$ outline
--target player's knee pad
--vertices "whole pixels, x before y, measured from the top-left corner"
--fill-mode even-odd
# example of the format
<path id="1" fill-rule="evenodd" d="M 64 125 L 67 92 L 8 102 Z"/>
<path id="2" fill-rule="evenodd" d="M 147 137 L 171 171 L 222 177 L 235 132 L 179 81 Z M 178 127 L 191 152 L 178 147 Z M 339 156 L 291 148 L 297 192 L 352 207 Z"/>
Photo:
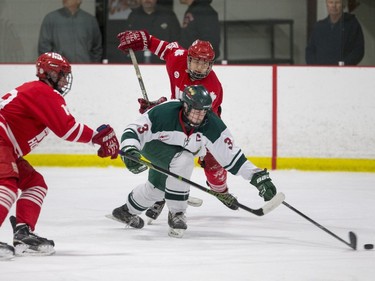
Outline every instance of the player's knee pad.
<path id="1" fill-rule="evenodd" d="M 49 189 L 48 188 L 42 175 L 33 168 L 29 163 L 29 162 L 22 158 L 17 159 L 17 164 L 19 172 L 19 188 L 22 190 L 26 189 L 33 186 L 39 186 L 47 191 Z"/>
<path id="2" fill-rule="evenodd" d="M 183 151 L 177 154 L 172 160 L 169 165 L 169 170 L 174 173 L 181 176 L 185 177 L 190 178 L 191 175 L 194 167 L 194 155 L 191 153 L 187 151 Z"/>
<path id="3" fill-rule="evenodd" d="M 204 162 L 204 169 L 207 171 L 211 170 L 214 171 L 220 171 L 225 169 L 217 162 L 217 161 L 212 154 L 208 151 L 203 160 Z"/>
<path id="4" fill-rule="evenodd" d="M 18 168 L 16 162 L 15 156 L 12 149 L 9 145 L 6 145 L 4 141 L 0 138 L 0 179 L 14 178 L 18 178 L 19 174 Z"/>
<path id="5" fill-rule="evenodd" d="M 36 204 L 40 207 L 42 206 L 44 199 L 47 194 L 48 188 L 42 175 L 38 172 L 23 158 L 19 158 L 17 161 L 17 165 L 19 170 L 19 180 L 18 187 L 23 191 L 19 199 L 28 200 Z"/>

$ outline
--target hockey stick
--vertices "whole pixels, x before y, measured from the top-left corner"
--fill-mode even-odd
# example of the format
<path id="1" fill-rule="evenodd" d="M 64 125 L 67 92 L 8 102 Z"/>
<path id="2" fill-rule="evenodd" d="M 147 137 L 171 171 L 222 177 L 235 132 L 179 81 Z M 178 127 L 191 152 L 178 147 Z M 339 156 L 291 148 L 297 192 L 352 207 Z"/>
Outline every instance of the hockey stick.
<path id="1" fill-rule="evenodd" d="M 357 248 L 357 237 L 355 233 L 351 231 L 349 233 L 349 238 L 350 242 L 349 243 L 332 232 L 320 224 L 310 218 L 292 206 L 286 202 L 284 200 L 283 204 L 301 216 L 306 219 L 310 222 L 335 238 L 347 245 L 354 250 L 358 249 Z"/>
<path id="2" fill-rule="evenodd" d="M 146 101 L 149 101 L 146 90 L 144 85 L 143 80 L 139 67 L 134 51 L 131 49 L 129 49 L 129 53 L 131 58 L 132 63 L 134 67 L 142 93 L 143 97 Z"/>
<path id="3" fill-rule="evenodd" d="M 199 189 L 214 196 L 221 201 L 228 204 L 232 204 L 240 208 L 258 216 L 262 216 L 268 213 L 280 205 L 284 200 L 286 196 L 282 193 L 278 193 L 269 201 L 262 207 L 258 209 L 253 209 L 244 205 L 240 203 L 236 199 L 231 196 L 228 196 L 228 194 L 219 193 L 205 187 L 176 174 L 165 169 L 161 167 L 155 165 L 150 162 L 137 158 L 122 151 L 119 151 L 119 154 L 133 161 L 144 165 L 151 169 L 153 169 L 165 175 L 174 177 L 175 178 Z"/>

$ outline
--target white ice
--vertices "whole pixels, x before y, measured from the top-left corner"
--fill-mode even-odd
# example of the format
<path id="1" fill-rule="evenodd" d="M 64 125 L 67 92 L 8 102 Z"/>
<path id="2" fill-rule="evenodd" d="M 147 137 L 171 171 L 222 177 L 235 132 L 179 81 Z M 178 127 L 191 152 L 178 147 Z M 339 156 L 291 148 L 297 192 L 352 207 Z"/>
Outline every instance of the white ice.
<path id="1" fill-rule="evenodd" d="M 233 211 L 227 208 L 213 196 L 192 187 L 191 194 L 204 200 L 200 208 L 188 207 L 188 228 L 183 239 L 170 238 L 167 234 L 167 210 L 165 209 L 158 220 L 140 230 L 128 228 L 117 222 L 105 218 L 114 208 L 123 204 L 128 194 L 136 184 L 146 179 L 146 173 L 134 175 L 122 168 L 39 168 L 50 187 L 35 233 L 55 241 L 56 255 L 43 257 L 17 257 L 13 260 L 0 262 L 0 281 L 39 281 L 112 280 L 205 281 L 243 281 L 247 280 L 266 281 L 284 280 L 293 281 L 375 281 L 375 250 L 363 250 L 363 244 L 375 242 L 375 173 L 356 173 L 281 171 L 271 171 L 271 176 L 279 191 L 284 192 L 288 203 L 344 240 L 349 241 L 348 234 L 351 230 L 358 235 L 358 251 L 354 250 L 283 205 L 263 217 L 258 217 L 243 210 Z M 263 202 L 253 187 L 241 178 L 230 175 L 229 179 L 230 191 L 237 196 L 240 203 L 255 208 L 262 206 Z M 13 235 L 8 219 L 0 230 L 0 241 L 11 243 Z M 196 167 L 192 180 L 203 185 L 205 181 L 202 169 Z"/>

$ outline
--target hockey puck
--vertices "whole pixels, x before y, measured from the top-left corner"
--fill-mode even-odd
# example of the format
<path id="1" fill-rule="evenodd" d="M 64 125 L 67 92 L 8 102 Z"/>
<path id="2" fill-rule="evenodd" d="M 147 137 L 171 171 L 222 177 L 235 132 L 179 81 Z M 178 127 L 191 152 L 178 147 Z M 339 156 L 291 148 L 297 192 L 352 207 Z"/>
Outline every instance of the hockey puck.
<path id="1" fill-rule="evenodd" d="M 365 244 L 364 247 L 364 249 L 369 250 L 373 249 L 374 248 L 374 244 Z"/>

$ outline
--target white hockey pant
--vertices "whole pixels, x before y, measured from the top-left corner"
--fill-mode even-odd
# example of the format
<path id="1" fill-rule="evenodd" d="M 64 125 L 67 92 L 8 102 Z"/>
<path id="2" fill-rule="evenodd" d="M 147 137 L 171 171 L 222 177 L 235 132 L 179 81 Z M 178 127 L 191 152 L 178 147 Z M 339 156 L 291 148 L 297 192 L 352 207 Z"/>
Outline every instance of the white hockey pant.
<path id="1" fill-rule="evenodd" d="M 186 198 L 186 200 L 180 200 L 166 199 L 166 203 L 170 212 L 174 213 L 181 212 L 186 212 L 187 206 L 187 201 L 189 194 L 190 188 L 189 184 L 186 183 L 171 176 L 168 176 L 166 180 L 166 187 L 164 192 L 155 187 L 148 181 L 135 187 L 132 192 L 132 201 L 142 209 L 146 209 L 152 206 L 156 201 L 160 201 L 165 197 L 165 193 L 167 193 L 173 197 L 175 195 Z M 194 156 L 190 152 L 184 151 L 182 153 L 178 153 L 171 161 L 169 171 L 185 178 L 190 179 L 194 166 Z M 142 212 L 136 209 L 127 201 L 127 205 L 131 214 L 141 214 Z"/>

